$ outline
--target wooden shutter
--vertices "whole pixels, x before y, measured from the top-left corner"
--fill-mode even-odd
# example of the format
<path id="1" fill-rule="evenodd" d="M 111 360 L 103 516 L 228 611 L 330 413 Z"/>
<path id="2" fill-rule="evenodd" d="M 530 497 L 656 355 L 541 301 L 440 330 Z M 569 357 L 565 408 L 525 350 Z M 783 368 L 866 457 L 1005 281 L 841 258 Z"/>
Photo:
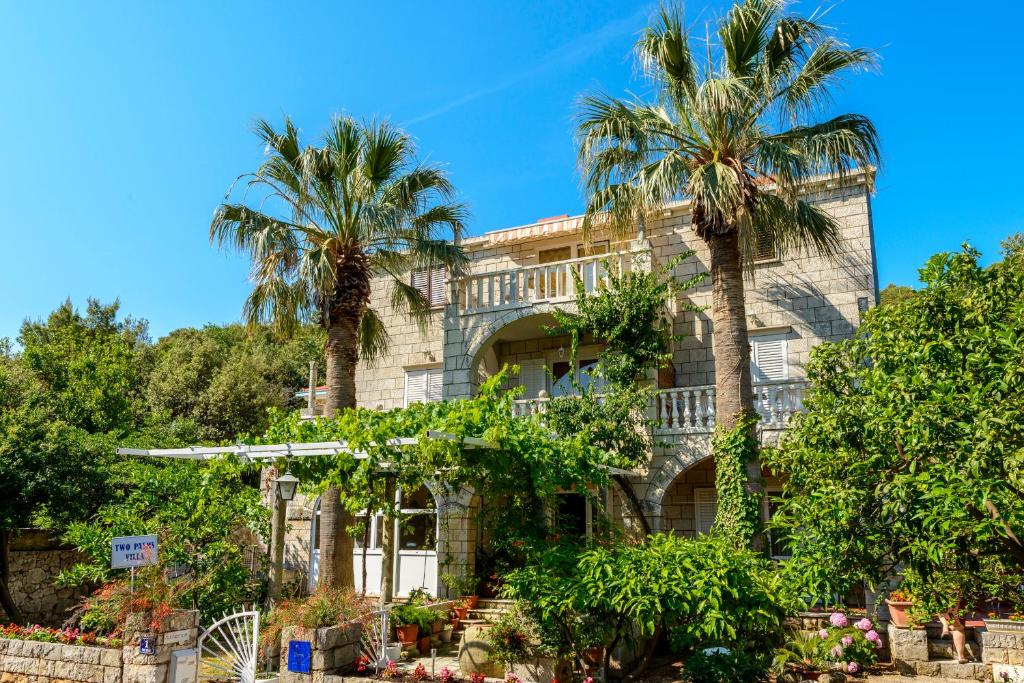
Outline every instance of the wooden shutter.
<path id="1" fill-rule="evenodd" d="M 416 403 L 422 403 L 440 401 L 442 397 L 442 381 L 443 375 L 441 367 L 421 370 L 406 371 L 406 385 L 405 402 L 407 406 Z"/>
<path id="2" fill-rule="evenodd" d="M 416 289 L 429 301 L 429 280 L 427 276 L 427 271 L 421 269 L 413 270 L 411 274 L 411 286 Z"/>
<path id="3" fill-rule="evenodd" d="M 788 353 L 786 335 L 772 335 L 754 336 L 750 337 L 751 345 L 751 369 L 753 380 L 759 382 L 782 380 L 788 379 Z"/>
<path id="4" fill-rule="evenodd" d="M 445 290 L 446 280 L 446 269 L 443 267 L 437 267 L 430 270 L 429 293 L 428 300 L 431 306 L 444 306 L 446 299 L 446 294 Z"/>
<path id="5" fill-rule="evenodd" d="M 694 490 L 695 502 L 695 523 L 697 534 L 706 534 L 710 532 L 715 520 L 717 512 L 717 491 L 712 488 L 698 488 Z"/>
<path id="6" fill-rule="evenodd" d="M 525 387 L 526 391 L 521 398 L 538 398 L 541 391 L 546 390 L 546 367 L 544 359 L 533 359 L 520 362 L 520 385 Z"/>

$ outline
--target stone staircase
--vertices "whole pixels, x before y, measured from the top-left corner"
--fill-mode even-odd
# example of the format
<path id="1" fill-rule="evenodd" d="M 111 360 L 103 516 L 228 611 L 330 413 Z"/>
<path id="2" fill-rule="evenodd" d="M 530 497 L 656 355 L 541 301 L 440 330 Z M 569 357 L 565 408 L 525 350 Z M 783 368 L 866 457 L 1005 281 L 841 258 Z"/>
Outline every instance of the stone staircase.
<path id="1" fill-rule="evenodd" d="M 941 638 L 941 626 L 935 622 L 922 629 L 906 629 L 890 626 L 888 630 L 890 648 L 896 670 L 900 675 L 927 678 L 931 680 L 980 681 L 991 680 L 990 664 L 983 662 L 981 640 L 975 628 L 967 627 L 965 650 L 974 661 L 961 664 L 956 659 L 951 638 Z"/>

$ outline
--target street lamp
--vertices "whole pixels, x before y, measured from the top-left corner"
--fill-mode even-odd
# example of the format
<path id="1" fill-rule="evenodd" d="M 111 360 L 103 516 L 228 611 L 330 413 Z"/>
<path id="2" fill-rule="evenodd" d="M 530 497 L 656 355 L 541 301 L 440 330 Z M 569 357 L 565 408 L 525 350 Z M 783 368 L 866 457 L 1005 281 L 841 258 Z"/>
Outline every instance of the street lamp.
<path id="1" fill-rule="evenodd" d="M 295 495 L 299 479 L 292 475 L 289 470 L 284 474 L 273 481 L 276 485 L 277 495 L 280 500 L 287 502 L 293 500 Z"/>

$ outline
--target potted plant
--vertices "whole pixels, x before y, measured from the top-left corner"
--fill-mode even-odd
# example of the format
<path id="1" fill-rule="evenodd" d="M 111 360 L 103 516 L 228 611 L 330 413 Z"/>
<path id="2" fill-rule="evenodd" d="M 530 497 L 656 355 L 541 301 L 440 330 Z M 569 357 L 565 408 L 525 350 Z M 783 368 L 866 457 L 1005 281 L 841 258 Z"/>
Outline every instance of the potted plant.
<path id="1" fill-rule="evenodd" d="M 452 609 L 455 614 L 457 619 L 460 621 L 467 620 L 469 608 L 468 602 L 464 601 L 457 601 L 454 605 Z"/>
<path id="2" fill-rule="evenodd" d="M 455 626 L 451 623 L 448 623 L 443 626 L 440 637 L 442 642 L 447 643 L 451 642 Z"/>
<path id="3" fill-rule="evenodd" d="M 910 618 L 909 611 L 914 604 L 913 599 L 909 592 L 904 589 L 898 588 L 889 593 L 885 601 L 889 609 L 891 623 L 895 626 L 901 628 L 907 628 L 910 624 Z"/>
<path id="4" fill-rule="evenodd" d="M 475 576 L 470 574 L 460 575 L 452 573 L 447 573 L 442 576 L 442 579 L 453 595 L 467 603 L 469 609 L 476 609 L 480 598 L 476 595 L 476 589 L 478 582 Z"/>
<path id="5" fill-rule="evenodd" d="M 421 620 L 420 609 L 413 605 L 409 604 L 403 604 L 393 608 L 390 613 L 391 622 L 394 624 L 396 636 L 400 643 L 407 645 L 415 644 L 419 633 Z"/>
<path id="6" fill-rule="evenodd" d="M 1004 617 L 996 613 L 992 613 L 985 620 L 986 629 L 990 631 L 1001 632 L 1024 632 L 1024 613 L 1014 612 Z"/>

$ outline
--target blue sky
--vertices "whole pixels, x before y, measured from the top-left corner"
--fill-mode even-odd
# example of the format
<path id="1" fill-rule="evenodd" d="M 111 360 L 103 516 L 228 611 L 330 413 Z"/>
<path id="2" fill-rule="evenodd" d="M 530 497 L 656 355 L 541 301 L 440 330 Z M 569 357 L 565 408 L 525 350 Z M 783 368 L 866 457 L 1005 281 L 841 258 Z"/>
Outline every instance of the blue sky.
<path id="1" fill-rule="evenodd" d="M 629 49 L 654 5 L 626 0 L 517 2 L 269 3 L 258 2 L 42 3 L 0 2 L 0 128 L 4 136 L 0 181 L 0 336 L 15 336 L 23 319 L 43 317 L 68 296 L 83 306 L 86 296 L 121 300 L 124 312 L 149 319 L 155 338 L 175 328 L 237 320 L 247 291 L 245 259 L 213 250 L 206 239 L 210 215 L 235 177 L 258 166 L 262 151 L 250 130 L 254 118 L 291 116 L 311 139 L 337 112 L 392 118 L 417 137 L 423 157 L 444 164 L 472 211 L 472 234 L 583 209 L 572 138 L 574 104 L 580 92 L 602 89 L 618 94 L 640 89 Z M 855 76 L 839 91 L 835 109 L 870 114 L 880 130 L 885 161 L 873 203 L 881 283 L 914 284 L 917 268 L 930 253 L 955 248 L 966 239 L 993 257 L 1002 237 L 1022 227 L 1022 85 L 1018 48 L 1024 9 L 1011 2 L 917 2 L 848 0 L 832 9 L 828 20 L 852 43 L 881 49 L 881 73 Z M 687 13 L 699 29 L 723 11 L 725 2 L 688 2 Z M 810 12 L 819 4 L 802 2 L 794 8 Z"/>

